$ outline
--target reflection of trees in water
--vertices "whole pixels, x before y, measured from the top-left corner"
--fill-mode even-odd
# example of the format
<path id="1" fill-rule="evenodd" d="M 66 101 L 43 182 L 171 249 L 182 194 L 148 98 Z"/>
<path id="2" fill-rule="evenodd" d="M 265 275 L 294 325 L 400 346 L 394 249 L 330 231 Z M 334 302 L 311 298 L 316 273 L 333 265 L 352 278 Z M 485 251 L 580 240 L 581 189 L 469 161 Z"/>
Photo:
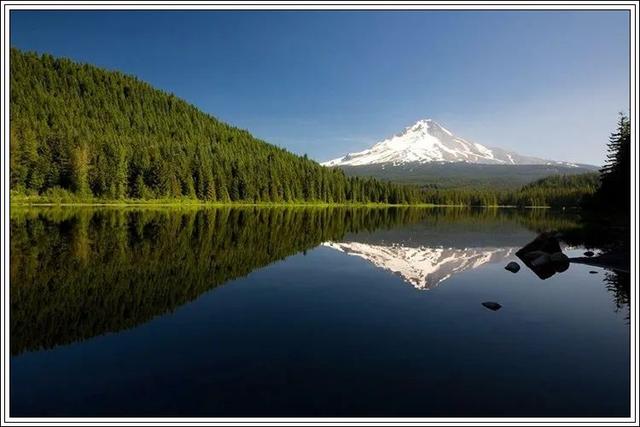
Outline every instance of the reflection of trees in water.
<path id="1" fill-rule="evenodd" d="M 584 247 L 590 249 L 596 249 L 601 253 L 594 258 L 584 258 L 580 263 L 607 268 L 606 272 L 603 277 L 603 282 L 612 295 L 616 306 L 616 311 L 627 310 L 627 320 L 629 320 L 630 270 L 631 259 L 630 254 L 630 235 L 629 217 L 623 213 L 607 214 L 584 211 L 577 226 L 557 229 L 561 232 L 563 241 L 571 245 Z"/>
<path id="2" fill-rule="evenodd" d="M 616 312 L 622 310 L 626 310 L 626 318 L 628 322 L 630 319 L 630 277 L 629 273 L 616 270 L 611 271 L 607 271 L 604 276 L 603 280 L 607 289 L 612 295 L 616 308 Z"/>
<path id="3" fill-rule="evenodd" d="M 13 354 L 29 349 L 44 348 L 130 327 L 170 310 L 225 282 L 245 275 L 253 270 L 326 241 L 340 239 L 346 232 L 368 228 L 389 227 L 420 220 L 422 213 L 416 210 L 314 209 L 216 209 L 200 211 L 83 209 L 55 210 L 33 210 L 17 213 L 11 220 L 11 347 Z"/>
<path id="4" fill-rule="evenodd" d="M 541 213 L 491 210 L 395 208 L 383 209 L 353 208 L 225 208 L 204 210 L 51 208 L 47 209 L 25 209 L 13 211 L 11 221 L 11 326 L 11 350 L 14 355 L 25 351 L 51 347 L 134 326 L 153 317 L 170 311 L 210 289 L 288 256 L 314 247 L 327 240 L 339 241 L 347 232 L 369 231 L 426 222 L 435 228 L 448 224 L 472 223 L 489 225 L 499 221 L 526 222 L 529 216 L 538 224 L 545 219 Z"/>

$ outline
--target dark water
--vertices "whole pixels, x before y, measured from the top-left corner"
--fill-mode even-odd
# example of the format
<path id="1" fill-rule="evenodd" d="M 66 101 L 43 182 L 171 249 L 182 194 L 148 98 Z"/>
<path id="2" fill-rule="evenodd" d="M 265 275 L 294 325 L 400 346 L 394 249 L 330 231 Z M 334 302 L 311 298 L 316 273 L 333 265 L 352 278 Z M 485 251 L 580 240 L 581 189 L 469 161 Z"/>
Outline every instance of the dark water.
<path id="1" fill-rule="evenodd" d="M 508 261 L 518 261 L 513 253 L 543 231 L 577 228 L 577 217 L 538 210 L 332 209 L 217 209 L 207 210 L 65 209 L 16 209 L 11 218 L 10 408 L 12 416 L 629 416 L 629 370 L 628 279 L 607 270 L 578 264 L 543 281 L 524 265 L 516 275 L 503 269 Z M 482 302 L 497 302 L 502 306 L 496 312 L 483 307 Z M 584 252 L 580 247 L 563 248 L 569 256 Z"/>

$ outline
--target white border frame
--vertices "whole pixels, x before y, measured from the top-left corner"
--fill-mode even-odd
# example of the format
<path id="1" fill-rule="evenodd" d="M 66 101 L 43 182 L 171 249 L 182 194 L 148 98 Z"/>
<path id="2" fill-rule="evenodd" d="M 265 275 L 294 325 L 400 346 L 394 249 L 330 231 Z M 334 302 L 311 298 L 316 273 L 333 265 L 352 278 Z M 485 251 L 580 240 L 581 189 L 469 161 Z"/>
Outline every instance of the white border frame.
<path id="1" fill-rule="evenodd" d="M 295 2 L 291 1 L 193 1 L 181 3 L 177 1 L 138 2 L 132 1 L 106 1 L 98 2 L 54 1 L 50 2 L 2 0 L 2 41 L 1 74 L 2 117 L 1 178 L 2 226 L 1 230 L 2 250 L 2 306 L 1 329 L 2 385 L 0 389 L 2 425 L 41 425 L 74 424 L 116 425 L 120 424 L 159 425 L 200 424 L 275 425 L 290 424 L 331 425 L 448 424 L 453 425 L 490 424 L 557 425 L 619 425 L 623 423 L 637 424 L 638 371 L 637 346 L 637 224 L 637 175 L 638 153 L 637 125 L 638 121 L 637 24 L 640 5 L 638 1 L 564 1 L 535 1 L 506 3 L 473 1 L 400 1 L 394 3 L 355 1 L 348 2 L 328 1 Z M 14 418 L 8 412 L 10 406 L 9 337 L 9 202 L 9 87 L 10 11 L 26 9 L 72 10 L 76 9 L 97 10 L 119 9 L 124 10 L 291 10 L 459 10 L 629 10 L 630 60 L 629 81 L 630 85 L 629 102 L 629 115 L 631 123 L 632 158 L 631 209 L 631 244 L 630 340 L 631 408 L 630 417 L 625 418 L 403 418 L 182 418 Z"/>

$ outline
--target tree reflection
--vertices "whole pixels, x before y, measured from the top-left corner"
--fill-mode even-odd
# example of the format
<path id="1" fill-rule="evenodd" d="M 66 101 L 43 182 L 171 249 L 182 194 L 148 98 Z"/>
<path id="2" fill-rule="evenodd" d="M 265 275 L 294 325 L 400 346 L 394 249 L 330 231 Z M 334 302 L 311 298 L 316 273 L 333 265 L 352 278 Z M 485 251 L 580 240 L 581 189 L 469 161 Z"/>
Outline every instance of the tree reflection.
<path id="1" fill-rule="evenodd" d="M 603 279 L 606 286 L 610 293 L 612 294 L 614 303 L 616 307 L 616 312 L 622 310 L 626 310 L 626 317 L 627 323 L 630 319 L 630 277 L 629 273 L 618 270 L 606 271 Z"/>
<path id="2" fill-rule="evenodd" d="M 312 248 L 326 241 L 340 241 L 348 233 L 368 232 L 418 223 L 428 224 L 428 230 L 446 230 L 449 225 L 467 224 L 480 229 L 499 229 L 506 223 L 530 223 L 532 228 L 572 227 L 571 217 L 556 217 L 545 213 L 496 210 L 395 208 L 292 208 L 248 208 L 190 209 L 31 208 L 12 211 L 10 268 L 11 354 L 46 348 L 132 327 L 174 309 L 219 285 L 286 257 Z"/>

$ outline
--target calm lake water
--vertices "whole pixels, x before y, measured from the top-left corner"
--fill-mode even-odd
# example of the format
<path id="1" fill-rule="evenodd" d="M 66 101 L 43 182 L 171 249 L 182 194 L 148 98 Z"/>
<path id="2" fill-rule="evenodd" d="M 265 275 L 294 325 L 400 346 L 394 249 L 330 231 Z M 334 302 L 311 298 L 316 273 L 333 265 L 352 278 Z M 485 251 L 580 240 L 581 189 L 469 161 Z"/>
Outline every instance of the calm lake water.
<path id="1" fill-rule="evenodd" d="M 630 403 L 628 279 L 603 269 L 572 263 L 568 269 L 543 281 L 514 255 L 542 231 L 566 230 L 577 226 L 577 217 L 543 210 L 376 209 L 262 208 L 187 210 L 155 209 L 28 208 L 11 211 L 10 415 L 14 416 L 628 416 Z M 562 246 L 568 256 L 581 256 L 584 248 Z M 523 267 L 516 275 L 503 268 L 511 260 Z M 494 312 L 481 303 L 496 302 L 503 306 Z"/>

